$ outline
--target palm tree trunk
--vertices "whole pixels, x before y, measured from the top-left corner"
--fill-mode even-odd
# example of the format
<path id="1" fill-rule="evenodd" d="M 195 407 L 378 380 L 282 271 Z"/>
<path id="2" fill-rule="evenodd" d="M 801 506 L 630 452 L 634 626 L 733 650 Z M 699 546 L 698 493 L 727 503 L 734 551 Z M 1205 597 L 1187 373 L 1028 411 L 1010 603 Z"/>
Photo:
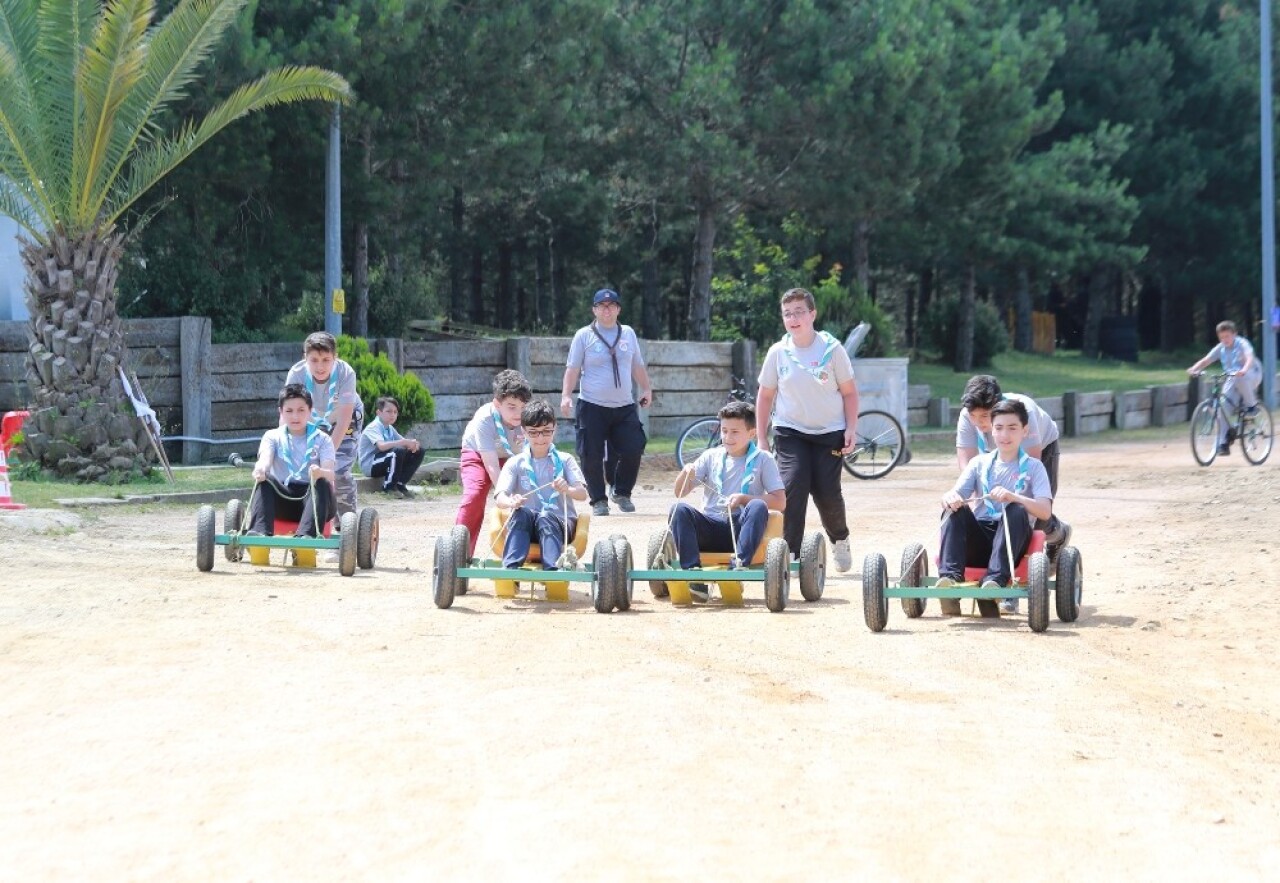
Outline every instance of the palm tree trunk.
<path id="1" fill-rule="evenodd" d="M 24 452 L 27 458 L 63 476 L 91 482 L 111 473 L 148 473 L 152 457 L 146 431 L 135 415 L 119 380 L 119 368 L 125 365 L 126 352 L 120 319 L 116 311 L 118 263 L 123 253 L 123 233 L 112 230 L 91 232 L 75 242 L 60 232 L 50 233 L 48 243 L 22 242 L 21 255 L 26 272 L 26 300 L 29 313 L 27 381 L 35 408 L 24 428 Z"/>

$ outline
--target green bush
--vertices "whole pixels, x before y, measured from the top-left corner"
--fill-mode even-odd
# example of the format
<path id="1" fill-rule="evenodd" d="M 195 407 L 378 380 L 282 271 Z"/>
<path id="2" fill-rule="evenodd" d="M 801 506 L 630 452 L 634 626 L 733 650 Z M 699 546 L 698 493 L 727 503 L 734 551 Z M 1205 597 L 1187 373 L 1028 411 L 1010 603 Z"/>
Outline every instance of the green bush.
<path id="1" fill-rule="evenodd" d="M 434 420 L 434 401 L 429 391 L 417 376 L 411 373 L 399 374 L 384 354 L 373 355 L 365 339 L 343 336 L 338 338 L 338 356 L 349 363 L 357 373 L 357 392 L 364 405 L 367 422 L 373 419 L 377 399 L 382 396 L 393 396 L 400 405 L 397 426 L 403 431 L 415 424 Z"/>
<path id="2" fill-rule="evenodd" d="M 858 323 L 867 322 L 870 326 L 870 331 L 857 352 L 859 358 L 885 357 L 893 354 L 892 344 L 893 330 L 892 321 L 887 313 L 856 287 L 852 292 L 842 285 L 840 279 L 842 268 L 840 264 L 835 264 L 827 277 L 816 284 L 812 289 L 818 313 L 818 325 L 843 343 L 846 336 Z"/>
<path id="3" fill-rule="evenodd" d="M 924 348 L 936 353 L 948 364 L 953 364 L 956 356 L 960 305 L 958 296 L 948 296 L 932 300 L 921 320 L 921 340 Z M 988 302 L 980 301 L 975 304 L 973 359 L 975 367 L 990 366 L 994 357 L 1010 348 L 1008 334 L 996 308 Z"/>

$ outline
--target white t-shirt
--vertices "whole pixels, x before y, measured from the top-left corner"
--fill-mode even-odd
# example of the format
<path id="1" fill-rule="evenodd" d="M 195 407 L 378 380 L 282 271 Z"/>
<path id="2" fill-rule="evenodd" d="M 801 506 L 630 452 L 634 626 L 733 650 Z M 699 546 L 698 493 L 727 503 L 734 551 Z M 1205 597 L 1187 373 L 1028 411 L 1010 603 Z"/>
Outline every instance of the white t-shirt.
<path id="1" fill-rule="evenodd" d="M 1059 429 L 1052 417 L 1031 398 L 1020 394 L 1004 394 L 1003 399 L 1020 401 L 1026 409 L 1028 416 L 1027 435 L 1022 446 L 1026 448 L 1043 448 L 1059 439 Z M 980 434 L 966 409 L 961 409 L 957 423 L 956 448 L 975 448 L 981 453 L 995 450 L 994 436 L 989 432 Z"/>
<path id="2" fill-rule="evenodd" d="M 511 428 L 502 423 L 501 414 L 491 401 L 478 409 L 464 430 L 460 446 L 463 451 L 471 450 L 479 453 L 490 452 L 496 453 L 500 461 L 523 451 L 525 438 L 522 427 Z"/>
<path id="3" fill-rule="evenodd" d="M 852 366 L 846 350 L 834 337 L 820 331 L 808 348 L 794 348 L 789 334 L 771 347 L 766 356 L 758 380 L 760 386 L 778 390 L 774 406 L 773 425 L 815 435 L 844 430 L 846 426 L 843 397 L 838 385 L 855 379 Z"/>
<path id="4" fill-rule="evenodd" d="M 612 330 L 590 326 L 579 329 L 572 340 L 565 367 L 581 369 L 579 398 L 592 404 L 607 407 L 619 407 L 633 404 L 632 383 L 632 369 L 634 364 L 645 365 L 634 330 L 628 325 L 618 324 Z M 613 360 L 609 350 L 612 345 L 617 359 L 617 375 L 615 379 Z"/>

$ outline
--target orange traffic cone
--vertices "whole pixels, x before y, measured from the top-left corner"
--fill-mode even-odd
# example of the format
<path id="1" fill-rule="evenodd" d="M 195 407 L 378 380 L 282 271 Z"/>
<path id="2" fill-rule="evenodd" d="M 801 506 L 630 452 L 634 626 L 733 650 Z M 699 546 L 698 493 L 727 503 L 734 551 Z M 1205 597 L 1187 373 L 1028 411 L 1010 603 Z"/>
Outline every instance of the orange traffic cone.
<path id="1" fill-rule="evenodd" d="M 16 510 L 25 509 L 24 505 L 13 502 L 11 494 L 7 463 L 3 447 L 0 447 L 0 510 Z"/>

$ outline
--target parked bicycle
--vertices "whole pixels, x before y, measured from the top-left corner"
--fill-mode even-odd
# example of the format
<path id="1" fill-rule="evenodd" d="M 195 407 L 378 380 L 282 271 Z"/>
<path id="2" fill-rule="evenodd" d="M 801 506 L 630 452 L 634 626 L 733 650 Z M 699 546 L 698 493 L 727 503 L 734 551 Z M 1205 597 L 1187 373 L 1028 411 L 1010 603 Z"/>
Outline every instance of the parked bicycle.
<path id="1" fill-rule="evenodd" d="M 1208 397 L 1197 405 L 1191 419 L 1191 446 L 1194 457 L 1201 466 L 1209 466 L 1219 454 L 1220 425 L 1226 424 L 1226 444 L 1239 440 L 1241 450 L 1247 461 L 1254 465 L 1259 465 L 1266 461 L 1272 449 L 1273 441 L 1272 415 L 1264 404 L 1259 402 L 1254 409 L 1247 410 L 1240 404 L 1233 406 L 1226 399 L 1225 390 L 1226 380 L 1235 374 L 1224 373 L 1211 375 L 1212 385 Z"/>
<path id="2" fill-rule="evenodd" d="M 905 452 L 905 435 L 899 421 L 887 412 L 876 410 L 870 410 L 859 413 L 855 447 L 843 457 L 843 466 L 850 475 L 863 480 L 878 479 L 890 473 L 901 461 Z M 680 433 L 676 447 L 676 459 L 680 468 L 695 461 L 701 453 L 720 444 L 720 426 L 718 417 L 711 416 L 697 419 Z M 729 401 L 749 401 L 750 397 L 744 381 L 734 376 Z"/>

